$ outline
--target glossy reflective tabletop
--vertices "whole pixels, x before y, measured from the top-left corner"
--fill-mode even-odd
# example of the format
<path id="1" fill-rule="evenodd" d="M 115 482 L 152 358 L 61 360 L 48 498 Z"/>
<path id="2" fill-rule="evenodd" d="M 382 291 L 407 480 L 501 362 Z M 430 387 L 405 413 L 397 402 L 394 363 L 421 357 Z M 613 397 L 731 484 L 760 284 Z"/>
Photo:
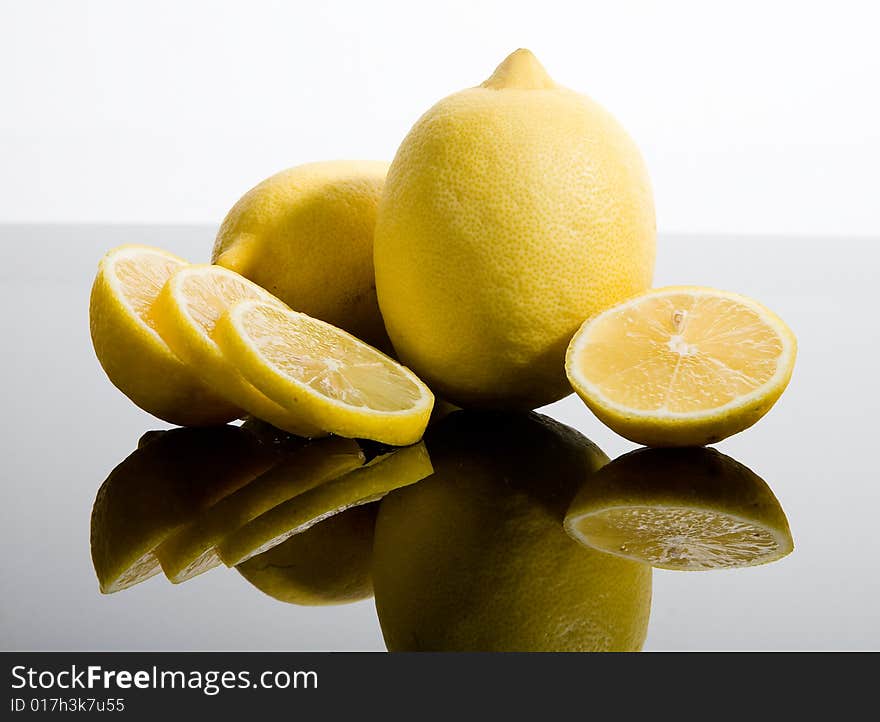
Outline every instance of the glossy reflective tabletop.
<path id="1" fill-rule="evenodd" d="M 219 565 L 181 584 L 172 585 L 160 573 L 133 587 L 101 595 L 90 548 L 91 511 L 99 488 L 117 466 L 115 487 L 135 486 L 144 479 L 168 496 L 179 493 L 168 475 L 186 475 L 186 464 L 201 464 L 198 438 L 150 434 L 133 462 L 129 459 L 145 432 L 170 428 L 133 406 L 107 381 L 92 351 L 88 329 L 88 293 L 98 259 L 111 246 L 132 242 L 161 246 L 192 260 L 207 260 L 214 232 L 211 227 L 113 226 L 0 226 L 0 314 L 3 340 L 2 501 L 0 508 L 3 593 L 0 602 L 0 645 L 3 649 L 384 650 L 385 646 L 372 598 L 334 606 L 306 606 L 289 602 L 320 599 L 327 589 L 300 589 L 283 602 L 259 589 L 265 578 Z M 877 516 L 880 499 L 876 431 L 880 392 L 876 368 L 880 351 L 875 284 L 879 240 L 834 238 L 659 237 L 655 285 L 699 284 L 739 291 L 759 299 L 785 319 L 799 337 L 799 356 L 790 387 L 772 411 L 754 427 L 716 446 L 766 483 L 789 523 L 795 551 L 775 563 L 746 568 L 691 572 L 655 569 L 645 650 L 880 649 L 880 573 Z M 252 498 L 244 523 L 285 495 L 263 499 L 253 486 L 228 477 L 245 462 L 235 449 L 253 440 L 238 429 L 228 438 L 209 438 L 208 453 L 224 471 L 227 488 L 195 491 L 182 516 L 149 524 L 151 496 L 116 494 L 111 518 L 119 538 L 131 538 L 145 524 L 159 542 L 195 514 L 211 532 L 203 510 L 226 504 L 235 518 L 243 488 Z M 573 395 L 540 411 L 579 432 L 613 459 L 637 448 L 606 429 Z M 430 496 L 436 475 L 421 482 L 423 457 L 402 458 L 368 445 L 356 464 L 379 457 L 382 467 L 397 458 L 395 504 Z M 534 436 L 509 447 L 519 475 L 528 484 L 558 483 L 561 451 L 532 445 Z M 276 513 L 275 528 L 237 534 L 221 551 L 238 560 L 302 519 L 301 508 Z M 376 505 L 352 516 L 351 535 L 361 551 L 346 558 L 352 565 L 365 564 Z M 472 442 L 460 428 L 454 444 L 481 446 L 481 429 L 508 428 L 487 418 L 463 426 L 475 430 Z M 431 525 L 389 542 L 397 555 L 431 532 Z M 279 444 L 260 436 L 263 445 L 245 476 L 272 465 L 259 455 Z M 525 563 L 520 571 L 551 585 L 552 569 Z M 469 595 L 457 576 L 438 580 L 445 594 Z M 469 488 L 447 503 L 456 510 L 468 505 Z M 337 599 L 363 596 L 363 590 L 333 591 Z M 507 459 L 506 450 L 491 446 L 487 456 Z M 613 610 L 637 603 L 630 598 L 610 602 Z M 328 547 L 318 539 L 313 546 L 319 556 Z M 448 533 L 457 526 L 445 523 L 437 532 Z M 188 559 L 213 545 L 202 543 Z"/>

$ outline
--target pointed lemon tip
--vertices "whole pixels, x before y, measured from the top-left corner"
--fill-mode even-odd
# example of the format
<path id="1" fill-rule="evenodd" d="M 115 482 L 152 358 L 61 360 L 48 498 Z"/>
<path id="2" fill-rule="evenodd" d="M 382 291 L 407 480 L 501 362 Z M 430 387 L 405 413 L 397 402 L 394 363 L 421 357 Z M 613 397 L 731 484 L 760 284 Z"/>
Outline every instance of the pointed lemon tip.
<path id="1" fill-rule="evenodd" d="M 532 52 L 524 48 L 520 48 L 511 53 L 496 69 L 492 75 L 480 87 L 495 89 L 553 89 L 557 87 L 544 68 Z"/>

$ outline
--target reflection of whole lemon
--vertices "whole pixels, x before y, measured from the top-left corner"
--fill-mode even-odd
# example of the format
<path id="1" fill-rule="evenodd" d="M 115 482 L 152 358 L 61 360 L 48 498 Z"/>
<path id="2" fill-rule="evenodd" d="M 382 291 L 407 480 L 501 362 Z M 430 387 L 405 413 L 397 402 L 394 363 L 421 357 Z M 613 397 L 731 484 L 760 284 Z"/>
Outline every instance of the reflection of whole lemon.
<path id="1" fill-rule="evenodd" d="M 279 601 L 301 605 L 331 605 L 355 602 L 372 596 L 371 567 L 371 554 L 377 502 L 354 507 L 321 522 L 275 547 L 240 564 L 236 568 L 250 583 Z"/>
<path id="2" fill-rule="evenodd" d="M 566 536 L 561 523 L 563 511 L 580 484 L 608 458 L 581 435 L 538 416 L 482 416 L 460 411 L 441 422 L 426 437 L 436 473 L 430 478 L 390 494 L 381 502 L 374 543 L 373 576 L 377 610 L 389 651 L 587 651 L 640 649 L 645 637 L 651 600 L 651 570 L 648 566 L 584 548 Z"/>
<path id="3" fill-rule="evenodd" d="M 650 286 L 655 252 L 655 220 L 650 182 L 636 146 L 611 115 L 590 99 L 554 84 L 530 51 L 518 50 L 505 60 L 485 83 L 443 99 L 420 118 L 400 147 L 390 169 L 379 208 L 374 254 L 378 298 L 385 324 L 398 356 L 440 395 L 461 406 L 482 405 L 532 408 L 558 399 L 571 392 L 562 369 L 566 345 L 585 318 Z"/>
<path id="4" fill-rule="evenodd" d="M 294 309 L 342 328 L 371 344 L 387 347 L 387 339 L 377 303 L 372 258 L 376 211 L 388 165 L 378 161 L 331 161 L 302 165 L 279 173 L 265 180 L 243 196 L 228 213 L 217 235 L 212 261 L 237 272 L 265 288 Z"/>

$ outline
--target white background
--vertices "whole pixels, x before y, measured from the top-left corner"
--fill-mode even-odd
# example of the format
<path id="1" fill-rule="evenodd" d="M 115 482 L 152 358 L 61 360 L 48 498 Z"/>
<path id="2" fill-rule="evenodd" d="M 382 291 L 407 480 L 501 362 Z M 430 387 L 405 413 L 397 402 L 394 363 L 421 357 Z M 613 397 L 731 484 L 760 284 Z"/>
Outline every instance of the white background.
<path id="1" fill-rule="evenodd" d="M 880 235 L 877 169 L 880 165 L 880 55 L 877 38 L 880 16 L 869 3 L 701 2 L 413 2 L 61 2 L 0 0 L 0 221 L 217 223 L 240 194 L 264 177 L 289 165 L 326 158 L 390 158 L 413 121 L 441 96 L 481 82 L 511 49 L 531 47 L 558 82 L 590 94 L 617 115 L 641 146 L 653 175 L 660 231 Z"/>

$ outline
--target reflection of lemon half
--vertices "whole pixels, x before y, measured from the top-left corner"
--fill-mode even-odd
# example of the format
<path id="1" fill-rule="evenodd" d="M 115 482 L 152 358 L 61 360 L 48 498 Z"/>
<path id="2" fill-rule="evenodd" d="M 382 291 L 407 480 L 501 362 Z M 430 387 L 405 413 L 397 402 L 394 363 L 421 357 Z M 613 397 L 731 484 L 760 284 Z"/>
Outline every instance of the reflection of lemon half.
<path id="1" fill-rule="evenodd" d="M 377 609 L 386 643 L 390 651 L 569 651 L 638 650 L 644 642 L 650 609 L 652 572 L 649 566 L 583 548 L 563 532 L 560 515 L 575 489 L 607 458 L 580 434 L 535 415 L 509 417 L 458 412 L 436 425 L 425 439 L 435 468 L 434 476 L 418 484 L 394 492 L 381 501 L 375 536 L 373 574 Z M 493 417 L 497 426 L 486 426 Z"/>
<path id="2" fill-rule="evenodd" d="M 268 292 L 236 273 L 218 266 L 194 265 L 180 270 L 172 276 L 159 293 L 152 310 L 157 329 L 173 351 L 212 388 L 249 413 L 280 428 L 302 436 L 322 435 L 319 429 L 303 423 L 301 419 L 269 399 L 252 386 L 223 354 L 212 335 L 218 318 L 235 303 L 243 299 L 255 299 L 284 308 L 283 304 Z"/>
<path id="3" fill-rule="evenodd" d="M 260 590 L 280 601 L 302 605 L 324 605 L 350 603 L 372 597 L 371 556 L 375 519 L 379 504 L 373 503 L 351 508 L 316 525 L 236 567 L 243 577 Z"/>
<path id="4" fill-rule="evenodd" d="M 566 370 L 573 387 L 598 418 L 619 434 L 638 443 L 650 446 L 693 446 L 716 442 L 751 426 L 765 414 L 780 396 L 791 377 L 796 355 L 796 338 L 782 320 L 763 305 L 737 294 L 699 287 L 671 287 L 651 291 L 624 302 L 588 319 L 572 339 L 566 358 Z"/>
<path id="5" fill-rule="evenodd" d="M 418 482 L 431 474 L 433 470 L 426 450 L 423 444 L 397 449 L 386 455 L 378 456 L 365 466 L 330 482 L 318 485 L 277 506 L 224 538 L 218 546 L 219 557 L 229 566 L 237 565 L 276 546 L 291 537 L 334 515 L 353 507 L 375 501 L 395 489 Z"/>
<path id="6" fill-rule="evenodd" d="M 594 548 L 661 568 L 677 570 L 701 570 L 750 566 L 772 562 L 793 551 L 793 543 L 786 517 L 778 501 L 764 481 L 743 465 L 712 449 L 641 449 L 615 460 L 586 482 L 571 506 L 564 526 L 572 537 Z"/>
<path id="7" fill-rule="evenodd" d="M 224 353 L 254 386 L 309 425 L 341 436 L 372 439 L 394 445 L 411 445 L 421 438 L 430 416 L 434 399 L 429 389 L 410 371 L 379 351 L 338 328 L 300 313 L 259 301 L 246 301 L 238 304 L 218 320 L 215 336 Z"/>
<path id="8" fill-rule="evenodd" d="M 256 479 L 220 501 L 163 542 L 154 552 L 165 574 L 174 583 L 182 582 L 208 570 L 220 563 L 215 547 L 223 538 L 275 506 L 322 483 L 335 478 L 363 464 L 364 456 L 356 442 L 346 439 L 328 438 L 315 441 L 286 454 L 278 464 Z"/>
<path id="9" fill-rule="evenodd" d="M 275 456 L 251 434 L 231 425 L 207 429 L 175 429 L 152 437 L 113 470 L 98 492 L 91 515 L 91 552 L 101 591 L 107 593 L 118 591 L 151 577 L 159 571 L 159 564 L 153 551 L 163 540 L 202 511 L 237 489 L 275 462 Z"/>
<path id="10" fill-rule="evenodd" d="M 168 422 L 183 425 L 209 425 L 224 423 L 237 417 L 241 412 L 224 398 L 210 390 L 171 350 L 157 332 L 150 310 L 163 285 L 174 272 L 188 265 L 185 261 L 161 250 L 128 244 L 112 250 L 102 259 L 91 291 L 90 308 L 90 327 L 92 340 L 97 357 L 112 383 L 142 409 Z"/>

